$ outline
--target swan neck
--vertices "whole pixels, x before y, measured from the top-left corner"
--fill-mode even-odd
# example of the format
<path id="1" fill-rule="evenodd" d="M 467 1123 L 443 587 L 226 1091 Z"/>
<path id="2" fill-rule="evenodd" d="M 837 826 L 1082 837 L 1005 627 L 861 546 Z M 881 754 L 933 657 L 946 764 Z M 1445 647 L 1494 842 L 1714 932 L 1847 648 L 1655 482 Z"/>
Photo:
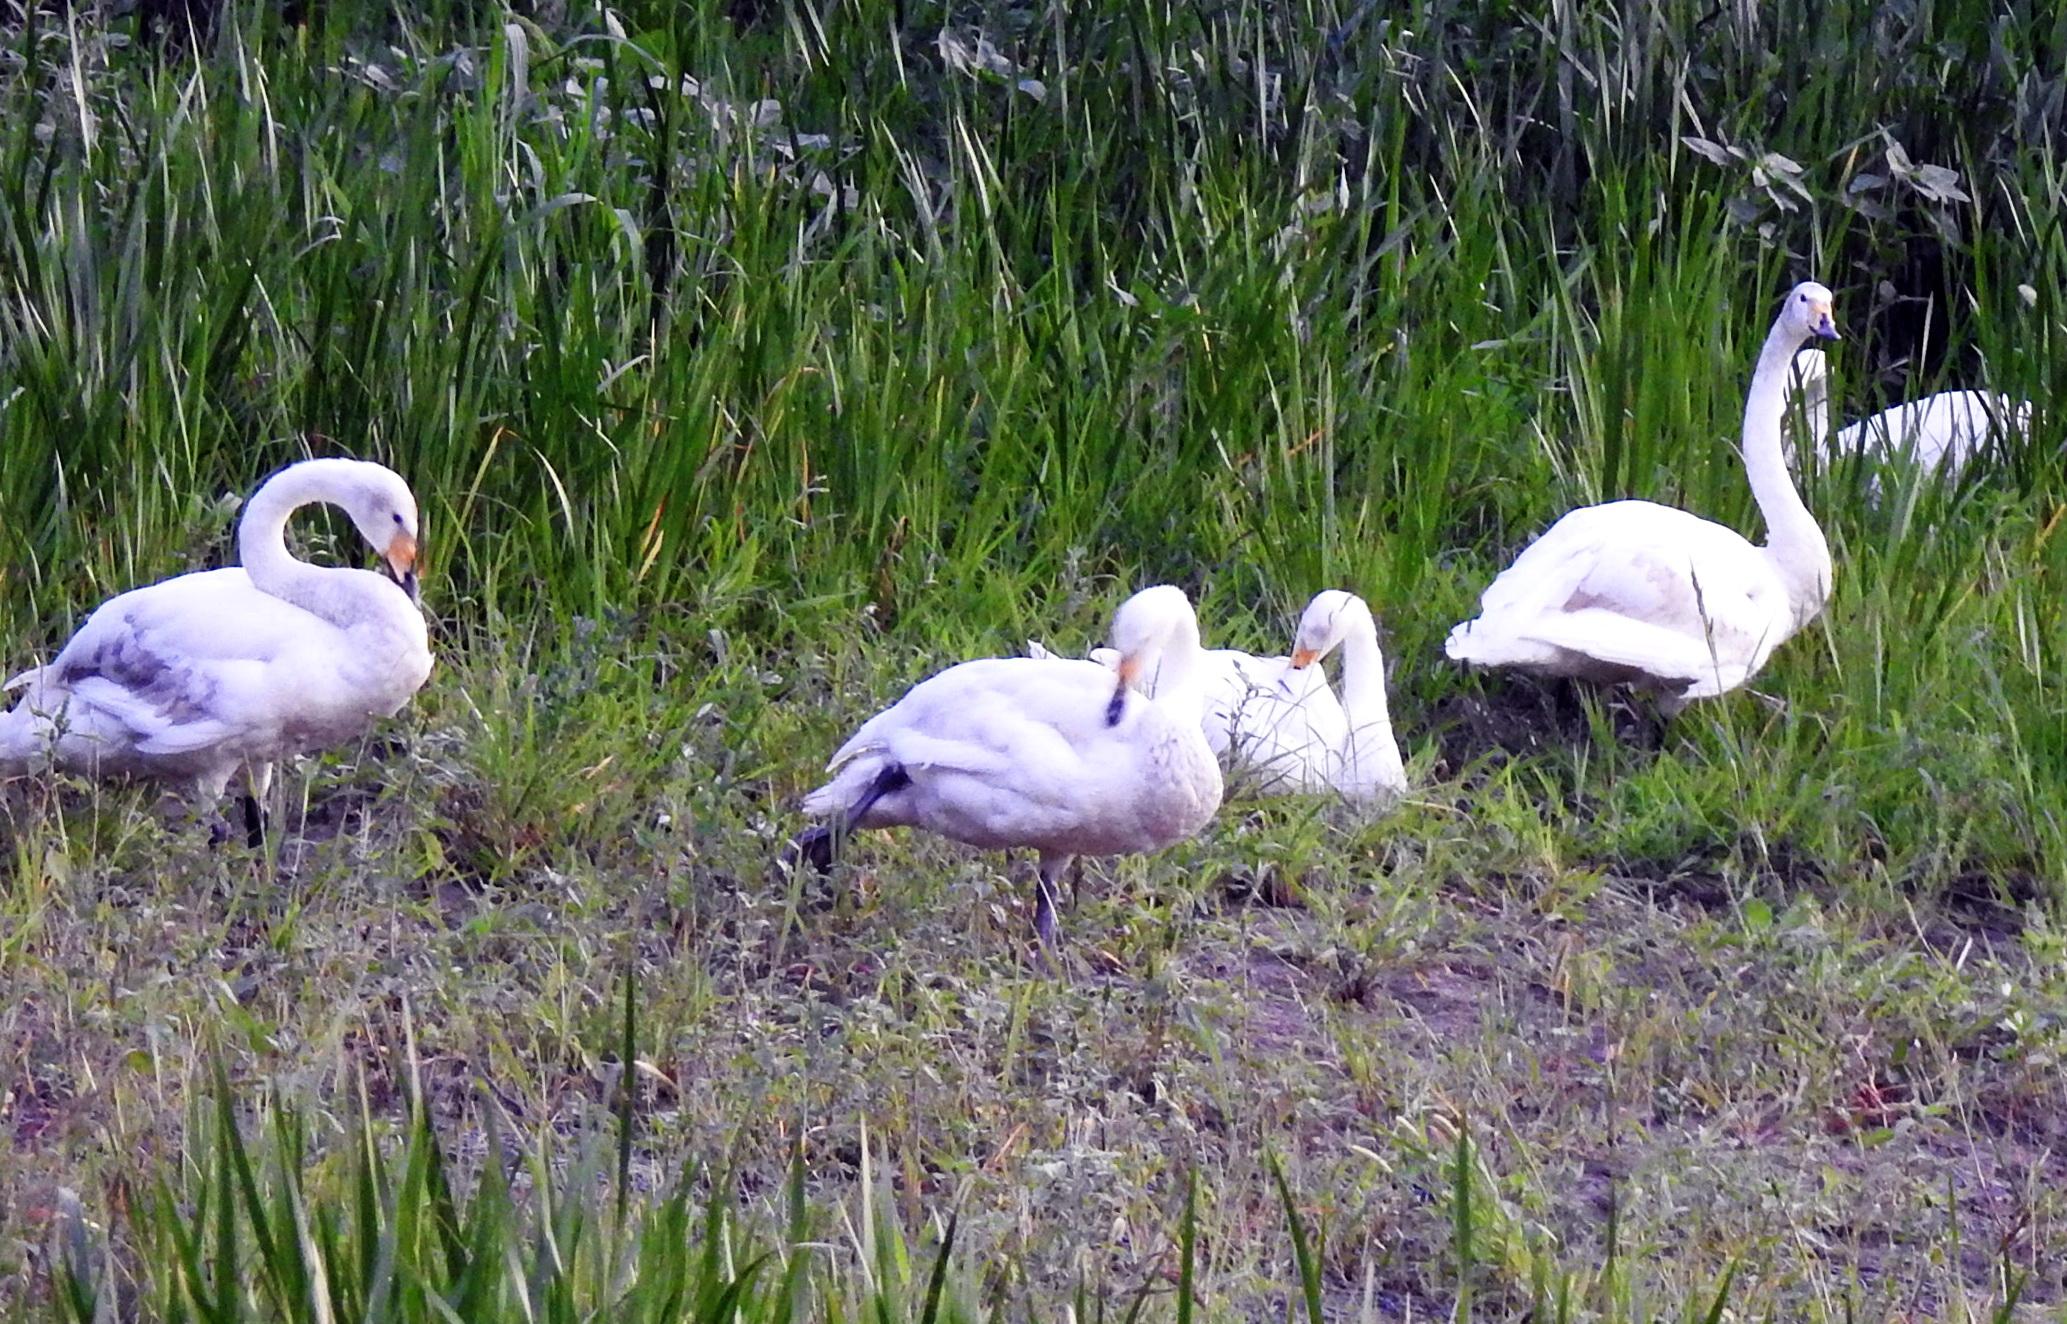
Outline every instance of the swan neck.
<path id="1" fill-rule="evenodd" d="M 1367 613 L 1360 613 L 1345 634 L 1342 645 L 1341 686 L 1344 710 L 1354 729 L 1389 721 L 1383 654 L 1377 640 L 1375 623 Z"/>
<path id="2" fill-rule="evenodd" d="M 1160 647 L 1149 669 L 1154 681 L 1149 691 L 1157 702 L 1195 726 L 1203 719 L 1206 706 L 1204 678 L 1204 654 L 1195 622 L 1183 622 L 1176 626 Z"/>
<path id="3" fill-rule="evenodd" d="M 290 517 L 302 507 L 331 500 L 322 472 L 299 468 L 284 470 L 262 485 L 247 502 L 238 529 L 239 561 L 255 587 L 343 627 L 359 617 L 346 600 L 356 596 L 357 576 L 348 571 L 313 565 L 294 556 L 287 548 L 285 530 Z"/>
<path id="4" fill-rule="evenodd" d="M 1763 347 L 1748 394 L 1743 423 L 1743 454 L 1750 486 L 1769 530 L 1765 550 L 1787 587 L 1795 611 L 1797 628 L 1818 612 L 1829 596 L 1832 568 L 1827 541 L 1795 487 L 1785 459 L 1782 432 L 1793 359 L 1802 337 L 1783 323 L 1776 323 Z"/>

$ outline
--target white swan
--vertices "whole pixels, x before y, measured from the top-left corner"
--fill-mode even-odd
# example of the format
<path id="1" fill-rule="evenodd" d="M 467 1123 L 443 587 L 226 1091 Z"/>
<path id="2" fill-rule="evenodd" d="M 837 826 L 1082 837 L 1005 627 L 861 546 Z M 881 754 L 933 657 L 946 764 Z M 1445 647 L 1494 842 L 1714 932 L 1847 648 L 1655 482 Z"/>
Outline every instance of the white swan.
<path id="1" fill-rule="evenodd" d="M 1053 945 L 1055 884 L 1074 856 L 1152 852 L 1193 835 L 1210 820 L 1222 797 L 1222 777 L 1199 726 L 1198 627 L 1183 591 L 1161 585 L 1135 594 L 1115 614 L 1111 638 L 1120 655 L 1115 672 L 1093 662 L 1048 658 L 994 658 L 960 663 L 916 685 L 900 700 L 862 725 L 830 760 L 833 779 L 804 797 L 805 814 L 832 822 L 799 838 L 795 849 L 825 868 L 845 836 L 860 828 L 915 826 L 970 845 L 989 848 L 1029 847 L 1039 852 L 1036 930 L 1044 944 Z M 1133 686 L 1153 681 L 1161 693 L 1152 700 Z"/>
<path id="2" fill-rule="evenodd" d="M 1455 627 L 1445 643 L 1448 657 L 1480 665 L 1517 667 L 1545 674 L 1650 684 L 1666 691 L 1668 704 L 1728 692 L 1756 673 L 1776 646 L 1812 619 L 1827 601 L 1833 572 L 1827 542 L 1788 476 L 1781 433 L 1790 364 L 1804 339 L 1837 339 L 1830 290 L 1811 281 L 1790 291 L 1760 353 L 1745 407 L 1742 444 L 1747 477 L 1769 531 L 1765 546 L 1755 546 L 1737 532 L 1684 511 L 1646 501 L 1626 500 L 1571 511 L 1536 540 L 1483 592 L 1480 616 Z"/>
<path id="3" fill-rule="evenodd" d="M 1406 784 L 1401 756 L 1392 731 L 1385 691 L 1384 662 L 1370 608 L 1360 597 L 1342 590 L 1325 590 L 1312 599 L 1298 624 L 1292 656 L 1263 656 L 1232 649 L 1209 649 L 1200 654 L 1205 700 L 1201 713 L 1202 730 L 1215 756 L 1259 793 L 1334 792 L 1360 800 L 1404 792 Z M 1342 700 L 1338 700 L 1317 663 L 1339 647 L 1343 647 Z M 1088 659 L 1110 669 L 1119 657 L 1113 649 L 1093 648 Z M 1040 641 L 1028 641 L 1028 657 L 1054 657 Z"/>
<path id="4" fill-rule="evenodd" d="M 265 794 L 275 762 L 298 751 L 335 745 L 359 736 L 377 718 L 395 713 L 426 682 L 432 663 L 424 618 L 416 600 L 417 507 L 404 480 L 378 463 L 328 458 L 300 462 L 277 473 L 251 496 L 238 526 L 239 566 L 185 574 L 119 595 L 96 609 L 52 661 L 6 682 L 25 696 L 0 718 L 0 774 L 18 774 L 51 764 L 82 773 L 184 780 L 212 802 L 241 768 L 248 779 L 247 826 L 258 836 L 257 799 Z M 318 567 L 292 557 L 283 538 L 291 512 L 315 501 L 340 505 L 381 556 L 388 575 L 352 568 Z"/>
<path id="5" fill-rule="evenodd" d="M 1908 460 L 1929 474 L 1942 468 L 1955 473 L 1986 448 L 1992 438 L 2022 438 L 2030 434 L 2032 405 L 2000 393 L 1969 390 L 1944 391 L 1899 404 L 1870 417 L 1833 431 L 1827 357 L 1820 349 L 1806 349 L 1796 355 L 1795 366 L 1812 445 L 1824 466 L 1853 453 L 1870 453 L 1888 460 Z"/>
<path id="6" fill-rule="evenodd" d="M 1302 790 L 1331 790 L 1353 799 L 1389 798 L 1404 793 L 1407 787 L 1402 757 L 1392 728 L 1386 692 L 1385 665 L 1370 607 L 1360 596 L 1341 590 L 1324 590 L 1313 598 L 1302 616 L 1288 663 L 1294 673 L 1320 675 L 1316 664 L 1339 646 L 1342 650 L 1340 704 L 1323 681 L 1297 703 L 1308 735 L 1307 743 L 1256 764 L 1266 772 L 1292 764 L 1291 782 Z M 1269 739 L 1281 745 L 1286 726 L 1272 728 Z"/>

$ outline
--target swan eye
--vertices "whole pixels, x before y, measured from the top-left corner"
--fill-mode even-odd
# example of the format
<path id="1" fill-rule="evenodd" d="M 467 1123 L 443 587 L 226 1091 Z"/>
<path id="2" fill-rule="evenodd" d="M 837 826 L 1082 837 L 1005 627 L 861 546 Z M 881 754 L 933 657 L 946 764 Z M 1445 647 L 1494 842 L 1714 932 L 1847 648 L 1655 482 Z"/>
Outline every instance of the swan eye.
<path id="1" fill-rule="evenodd" d="M 403 519 L 400 513 L 397 512 L 392 515 L 393 522 L 398 526 L 403 525 Z"/>

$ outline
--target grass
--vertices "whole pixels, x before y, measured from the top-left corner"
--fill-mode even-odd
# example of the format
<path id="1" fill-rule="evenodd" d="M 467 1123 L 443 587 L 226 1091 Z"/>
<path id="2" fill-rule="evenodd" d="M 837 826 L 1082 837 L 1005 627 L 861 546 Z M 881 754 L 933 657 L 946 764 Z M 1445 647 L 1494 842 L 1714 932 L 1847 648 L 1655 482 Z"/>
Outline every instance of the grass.
<path id="1" fill-rule="evenodd" d="M 319 1268 L 334 1319 L 662 1315 L 1496 1318 L 2051 1318 L 2061 1307 L 2062 905 L 2067 872 L 2061 443 L 2067 254 L 2057 155 L 2062 19 L 2040 4 L 1711 9 L 1700 4 L 964 4 L 730 4 L 226 8 L 192 49 L 102 9 L 0 11 L 0 637 L 24 666 L 112 591 L 228 556 L 236 493 L 299 454 L 345 451 L 394 463 L 422 498 L 439 673 L 394 729 L 288 777 L 284 828 L 264 853 L 212 852 L 135 788 L 17 783 L 0 789 L 2 1303 L 41 1318 L 315 1318 Z M 1206 836 L 1155 859 L 1092 868 L 1068 913 L 1069 979 L 1024 964 L 1025 872 L 933 841 L 872 841 L 830 887 L 769 873 L 796 796 L 853 722 L 949 658 L 1093 640 L 1121 595 L 1158 578 L 1193 589 L 1216 642 L 1275 648 L 1306 595 L 1342 583 L 1378 607 L 1416 793 L 1382 820 L 1323 803 L 1235 804 Z M 1647 495 L 1756 530 L 1734 445 L 1750 359 L 1780 291 L 1813 274 L 1839 293 L 1834 392 L 1847 418 L 1944 386 L 1991 385 L 2039 405 L 2031 441 L 1950 484 L 1893 481 L 1876 506 L 1856 465 L 1804 479 L 1838 563 L 1837 599 L 1744 693 L 1690 709 L 1655 752 L 1616 739 L 1619 712 L 1444 664 L 1439 640 L 1505 558 L 1574 502 Z M 357 559 L 349 529 L 316 516 L 297 532 L 310 555 Z"/>

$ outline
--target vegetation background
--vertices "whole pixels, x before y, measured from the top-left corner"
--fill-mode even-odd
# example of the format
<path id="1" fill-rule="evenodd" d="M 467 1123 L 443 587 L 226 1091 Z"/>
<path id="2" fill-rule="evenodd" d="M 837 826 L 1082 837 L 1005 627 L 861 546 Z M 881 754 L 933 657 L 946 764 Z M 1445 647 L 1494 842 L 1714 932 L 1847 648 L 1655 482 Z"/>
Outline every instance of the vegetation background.
<path id="1" fill-rule="evenodd" d="M 583 4 L 0 4 L 0 635 L 11 670 L 44 655 L 107 594 L 229 556 L 237 495 L 299 455 L 346 452 L 393 463 L 423 500 L 439 673 L 392 732 L 299 770 L 268 850 L 211 849 L 143 790 L 23 782 L 0 789 L 0 1299 L 10 1316 L 85 1319 L 1194 1318 L 2054 1318 L 2066 1299 L 2067 737 L 2062 539 L 2067 9 L 2033 0 L 1106 1 L 1045 6 L 893 0 Z M 952 658 L 1093 642 L 1120 596 L 1159 579 L 1194 591 L 1214 642 L 1274 649 L 1310 591 L 1353 586 L 1381 612 L 1416 795 L 1382 818 L 1326 803 L 1237 801 L 1197 843 L 1085 874 L 1066 979 L 1026 965 L 1024 873 L 938 842 L 875 840 L 830 885 L 769 870 L 798 794 L 851 723 Z M 1814 276 L 1838 291 L 1837 397 L 1848 418 L 1945 386 L 1989 386 L 2038 403 L 2032 436 L 1943 485 L 1850 463 L 1804 477 L 1839 567 L 1835 602 L 1746 692 L 1692 708 L 1651 748 L 1613 704 L 1452 670 L 1439 643 L 1499 564 L 1571 504 L 1641 494 L 1757 531 L 1734 444 L 1752 355 L 1786 286 Z M 310 554 L 359 558 L 348 526 L 309 517 Z"/>

